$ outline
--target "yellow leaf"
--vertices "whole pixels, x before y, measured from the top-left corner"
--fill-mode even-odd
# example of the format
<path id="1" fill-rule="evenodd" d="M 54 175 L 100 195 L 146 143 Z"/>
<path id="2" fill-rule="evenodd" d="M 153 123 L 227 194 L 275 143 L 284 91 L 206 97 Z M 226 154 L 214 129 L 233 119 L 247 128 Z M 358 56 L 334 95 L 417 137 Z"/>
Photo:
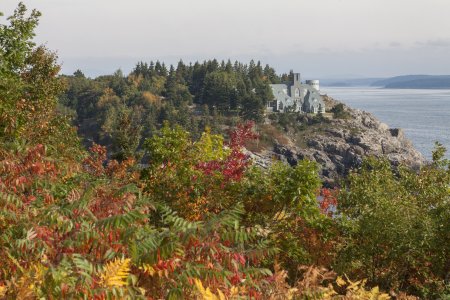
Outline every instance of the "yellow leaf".
<path id="1" fill-rule="evenodd" d="M 274 221 L 281 221 L 285 219 L 286 219 L 287 215 L 285 211 L 284 210 L 282 211 L 277 213 L 273 218 Z"/>
<path id="2" fill-rule="evenodd" d="M 389 300 L 392 298 L 387 294 L 384 293 L 379 295 L 378 296 L 377 300 Z"/>
<path id="3" fill-rule="evenodd" d="M 226 300 L 226 296 L 218 289 L 217 290 L 219 296 L 219 300 Z"/>
<path id="4" fill-rule="evenodd" d="M 142 295 L 145 295 L 146 291 L 144 288 L 140 287 L 138 287 L 138 288 Z"/>
<path id="5" fill-rule="evenodd" d="M 294 298 L 296 292 L 297 294 L 298 290 L 297 288 L 291 288 L 290 290 L 289 288 L 288 295 L 288 300 L 290 300 Z"/>
<path id="6" fill-rule="evenodd" d="M 146 273 L 150 275 L 150 276 L 154 276 L 154 275 L 156 272 L 154 268 L 150 265 L 149 264 L 145 264 L 139 268 L 145 272 L 143 273 Z"/>
<path id="7" fill-rule="evenodd" d="M 372 287 L 371 294 L 375 295 L 379 294 L 379 290 L 378 286 L 377 286 L 373 288 Z"/>
<path id="8" fill-rule="evenodd" d="M 239 289 L 237 287 L 233 286 L 232 288 L 231 286 L 231 290 L 230 295 L 231 297 L 239 295 Z"/>
<path id="9" fill-rule="evenodd" d="M 346 286 L 346 281 L 341 278 L 343 277 L 338 276 L 336 280 L 337 285 L 340 287 L 344 286 L 345 284 Z"/>
<path id="10" fill-rule="evenodd" d="M 206 289 L 206 293 L 203 295 L 205 300 L 217 300 L 217 297 L 210 291 L 209 287 L 207 288 Z"/>
<path id="11" fill-rule="evenodd" d="M 360 287 L 365 285 L 365 280 L 362 281 L 360 280 L 353 282 L 351 280 L 347 279 L 349 284 L 350 285 L 346 288 L 352 290 L 356 290 L 360 289 Z"/>
<path id="12" fill-rule="evenodd" d="M 337 293 L 333 288 L 331 284 L 330 286 L 323 291 L 323 299 L 331 299 L 332 297 L 337 295 Z"/>
<path id="13" fill-rule="evenodd" d="M 194 282 L 197 289 L 201 294 L 204 294 L 206 292 L 201 281 L 198 279 L 194 279 Z"/>
<path id="14" fill-rule="evenodd" d="M 44 266 L 38 263 L 37 265 L 33 265 L 23 273 L 21 277 L 18 282 L 17 291 L 17 299 L 28 299 L 35 298 L 36 294 L 36 289 L 40 287 L 43 282 L 45 274 L 47 270 Z"/>
<path id="15" fill-rule="evenodd" d="M 110 262 L 105 266 L 104 270 L 100 276 L 102 284 L 108 286 L 127 286 L 126 280 L 130 272 L 130 259 L 117 259 L 117 257 L 114 261 Z"/>
<path id="16" fill-rule="evenodd" d="M 6 295 L 7 289 L 5 286 L 1 285 L 0 286 L 0 297 L 4 297 Z"/>
<path id="17" fill-rule="evenodd" d="M 218 291 L 219 295 L 220 296 L 217 296 L 211 292 L 212 291 L 208 288 L 205 289 L 203 286 L 202 282 L 198 279 L 194 279 L 194 283 L 197 289 L 201 295 L 203 300 L 227 300 L 221 291 Z"/>

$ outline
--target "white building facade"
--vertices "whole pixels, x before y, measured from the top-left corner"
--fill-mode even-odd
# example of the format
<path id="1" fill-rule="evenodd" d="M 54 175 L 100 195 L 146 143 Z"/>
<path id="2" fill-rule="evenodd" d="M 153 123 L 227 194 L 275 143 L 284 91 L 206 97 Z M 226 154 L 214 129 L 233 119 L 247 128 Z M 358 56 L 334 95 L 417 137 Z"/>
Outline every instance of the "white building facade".
<path id="1" fill-rule="evenodd" d="M 286 112 L 290 111 L 294 112 L 315 113 L 325 113 L 325 105 L 322 97 L 319 92 L 319 80 L 307 80 L 305 84 L 301 83 L 301 78 L 300 73 L 294 73 L 294 78 L 293 82 L 284 84 L 270 84 L 274 97 L 273 101 L 269 101 L 266 108 L 268 112 Z"/>

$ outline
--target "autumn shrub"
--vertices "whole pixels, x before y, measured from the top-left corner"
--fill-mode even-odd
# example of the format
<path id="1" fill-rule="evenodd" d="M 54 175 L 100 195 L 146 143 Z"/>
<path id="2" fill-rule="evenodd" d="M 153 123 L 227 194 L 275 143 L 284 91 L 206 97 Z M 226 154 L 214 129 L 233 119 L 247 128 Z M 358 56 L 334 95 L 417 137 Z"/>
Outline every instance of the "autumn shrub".
<path id="1" fill-rule="evenodd" d="M 180 129 L 163 129 L 164 135 L 148 142 L 156 169 L 139 172 L 134 161 L 107 161 L 106 148 L 96 145 L 90 148 L 92 153 L 79 162 L 70 162 L 78 167 L 66 168 L 67 162 L 54 160 L 41 143 L 25 151 L 5 152 L 0 165 L 1 200 L 4 207 L 1 212 L 2 267 L 0 281 L 4 295 L 11 298 L 43 297 L 66 298 L 77 297 L 100 298 L 108 296 L 190 298 L 194 295 L 195 279 L 211 288 L 218 289 L 226 295 L 263 297 L 263 286 L 270 285 L 271 269 L 260 267 L 268 264 L 278 252 L 278 247 L 294 242 L 294 238 L 286 240 L 278 237 L 283 229 L 262 222 L 275 218 L 283 219 L 280 214 L 292 215 L 281 208 L 286 205 L 299 207 L 297 215 L 302 216 L 302 204 L 308 203 L 313 208 L 315 193 L 307 193 L 308 184 L 301 190 L 287 182 L 283 189 L 280 180 L 295 180 L 308 175 L 315 179 L 313 170 L 308 167 L 293 169 L 280 165 L 272 171 L 272 187 L 265 190 L 267 199 L 278 185 L 283 192 L 274 196 L 273 209 L 261 207 L 249 214 L 250 177 L 246 177 L 251 163 L 241 150 L 244 139 L 254 137 L 250 123 L 239 127 L 230 134 L 232 140 L 224 146 L 222 138 L 205 133 L 198 142 L 191 142 Z M 263 215 L 260 223 L 251 221 L 259 218 L 257 214 Z M 196 176 L 184 181 L 185 175 Z M 180 208 L 180 213 L 175 212 L 174 207 Z M 319 213 L 318 206 L 313 211 Z"/>
<path id="2" fill-rule="evenodd" d="M 118 163 L 113 161 L 105 164 L 106 153 L 104 147 L 94 146 L 91 155 L 84 160 L 82 168 L 75 173 L 69 174 L 57 167 L 45 153 L 43 146 L 39 145 L 18 157 L 6 157 L 0 165 L 2 171 L 0 177 L 2 209 L 0 215 L 2 231 L 0 235 L 2 262 L 0 274 L 0 283 L 6 296 L 15 298 L 40 297 L 68 298 L 77 297 L 103 297 L 114 294 L 135 297 L 151 296 L 156 297 L 189 298 L 193 290 L 193 281 L 196 277 L 206 284 L 218 287 L 228 295 L 232 288 L 240 288 L 253 295 L 259 295 L 259 281 L 271 275 L 270 269 L 258 268 L 259 261 L 274 254 L 277 250 L 272 248 L 256 228 L 241 226 L 240 221 L 244 212 L 242 205 L 238 203 L 231 209 L 224 210 L 200 221 L 189 221 L 179 216 L 165 203 L 154 202 L 149 194 L 142 193 L 136 185 L 138 174 L 133 175 L 133 162 Z"/>
<path id="3" fill-rule="evenodd" d="M 394 170 L 387 161 L 372 158 L 365 161 L 360 170 L 349 175 L 347 187 L 340 192 L 338 209 L 340 222 L 342 224 L 344 241 L 339 245 L 339 254 L 336 264 L 336 270 L 350 274 L 358 278 L 368 278 L 370 283 L 380 285 L 384 290 L 404 291 L 427 298 L 437 298 L 449 293 L 448 276 L 449 272 L 450 218 L 450 170 L 448 160 L 444 159 L 443 147 L 437 147 L 433 163 L 422 168 L 419 173 L 402 167 Z"/>
<path id="4" fill-rule="evenodd" d="M 308 161 L 301 161 L 295 168 L 276 162 L 267 170 L 251 165 L 249 158 L 241 152 L 242 146 L 248 138 L 255 138 L 250 124 L 238 126 L 230 135 L 231 141 L 225 144 L 222 137 L 205 132 L 199 141 L 191 142 L 188 133 L 180 128 L 170 128 L 167 124 L 162 130 L 160 135 L 147 140 L 146 147 L 151 163 L 143 172 L 145 190 L 155 198 L 165 202 L 176 210 L 181 216 L 194 221 L 233 207 L 239 203 L 243 203 L 245 211 L 244 221 L 247 226 L 258 226 L 271 242 L 273 246 L 281 250 L 277 257 L 283 268 L 291 269 L 291 280 L 295 281 L 296 265 L 312 263 L 320 264 L 329 263 L 332 257 L 333 239 L 332 220 L 329 215 L 321 211 L 317 201 L 321 185 L 316 164 Z"/>
<path id="5" fill-rule="evenodd" d="M 143 177 L 146 190 L 159 200 L 168 203 L 181 215 L 192 220 L 198 220 L 210 213 L 217 213 L 224 209 L 232 207 L 242 200 L 238 196 L 238 188 L 250 162 L 249 158 L 241 150 L 242 145 L 247 139 L 256 137 L 251 128 L 253 124 L 249 123 L 238 127 L 235 131 L 230 133 L 230 143 L 225 143 L 221 135 L 213 135 L 207 130 L 196 143 L 191 140 L 188 133 L 180 127 L 170 128 L 168 124 L 161 130 L 161 135 L 157 135 L 146 141 L 145 148 L 150 159 L 150 164 L 143 172 Z"/>

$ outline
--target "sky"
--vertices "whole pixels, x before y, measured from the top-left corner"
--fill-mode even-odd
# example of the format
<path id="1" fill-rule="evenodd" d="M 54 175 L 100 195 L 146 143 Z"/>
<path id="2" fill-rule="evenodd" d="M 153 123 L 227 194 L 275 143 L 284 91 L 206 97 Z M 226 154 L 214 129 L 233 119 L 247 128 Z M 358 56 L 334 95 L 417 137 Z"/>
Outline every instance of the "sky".
<path id="1" fill-rule="evenodd" d="M 111 73 L 120 68 L 127 74 L 138 61 L 162 60 L 169 64 L 181 59 L 185 62 L 214 58 L 247 61 L 254 59 L 274 67 L 278 73 L 287 72 L 292 69 L 309 78 L 331 78 L 384 77 L 408 74 L 450 74 L 450 0 L 206 0 L 23 0 L 29 9 L 36 8 L 43 13 L 37 32 L 36 41 L 57 52 L 63 68 L 63 73 L 70 74 L 79 69 L 89 76 Z M 18 2 L 13 0 L 0 0 L 0 10 L 7 16 L 12 13 Z M 0 17 L 0 23 L 6 23 L 5 17 Z"/>

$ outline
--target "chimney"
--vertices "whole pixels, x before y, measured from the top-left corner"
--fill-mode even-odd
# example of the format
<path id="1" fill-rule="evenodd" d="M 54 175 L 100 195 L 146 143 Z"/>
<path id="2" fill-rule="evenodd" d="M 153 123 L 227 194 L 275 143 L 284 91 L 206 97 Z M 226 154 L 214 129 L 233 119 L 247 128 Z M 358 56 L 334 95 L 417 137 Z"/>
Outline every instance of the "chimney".
<path id="1" fill-rule="evenodd" d="M 301 78 L 300 73 L 294 73 L 294 85 L 298 84 L 296 83 L 300 84 L 301 82 Z"/>

